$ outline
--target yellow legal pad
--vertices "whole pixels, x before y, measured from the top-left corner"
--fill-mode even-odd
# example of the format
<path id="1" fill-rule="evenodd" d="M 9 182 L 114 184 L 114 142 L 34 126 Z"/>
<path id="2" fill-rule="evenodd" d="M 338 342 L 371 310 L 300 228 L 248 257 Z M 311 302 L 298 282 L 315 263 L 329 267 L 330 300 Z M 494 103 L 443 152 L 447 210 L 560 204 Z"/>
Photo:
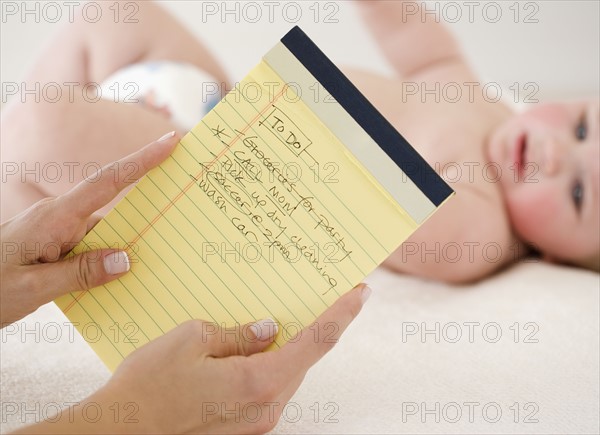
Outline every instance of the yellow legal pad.
<path id="1" fill-rule="evenodd" d="M 187 134 L 166 161 L 148 173 L 136 186 L 74 249 L 75 253 L 98 247 L 127 248 L 132 263 L 130 272 L 118 280 L 92 290 L 70 294 L 55 300 L 111 371 L 135 349 L 189 319 L 198 318 L 229 327 L 264 318 L 274 318 L 281 328 L 271 349 L 281 347 L 380 264 L 453 193 L 443 181 L 298 27 L 291 30 L 263 59 L 194 129 Z"/>

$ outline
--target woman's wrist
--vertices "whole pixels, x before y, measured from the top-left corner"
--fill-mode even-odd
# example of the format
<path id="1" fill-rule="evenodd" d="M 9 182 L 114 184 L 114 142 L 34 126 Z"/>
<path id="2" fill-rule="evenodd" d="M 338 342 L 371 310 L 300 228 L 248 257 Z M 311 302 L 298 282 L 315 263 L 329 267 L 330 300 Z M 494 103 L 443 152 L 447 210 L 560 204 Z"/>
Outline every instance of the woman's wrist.
<path id="1" fill-rule="evenodd" d="M 139 403 L 127 399 L 112 386 L 107 385 L 96 392 L 81 402 L 74 403 L 63 409 L 58 413 L 36 424 L 22 428 L 14 433 L 41 434 L 135 434 L 155 433 L 160 432 L 146 419 L 142 418 Z"/>

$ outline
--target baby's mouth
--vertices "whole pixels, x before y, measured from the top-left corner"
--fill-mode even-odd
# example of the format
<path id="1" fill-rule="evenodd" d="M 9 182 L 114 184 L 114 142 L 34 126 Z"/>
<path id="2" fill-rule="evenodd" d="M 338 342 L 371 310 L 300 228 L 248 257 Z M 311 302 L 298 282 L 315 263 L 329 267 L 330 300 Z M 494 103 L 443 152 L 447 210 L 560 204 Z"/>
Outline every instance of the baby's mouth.
<path id="1" fill-rule="evenodd" d="M 526 152 L 527 148 L 527 135 L 524 133 L 518 137 L 517 142 L 515 148 L 514 162 L 517 173 L 518 174 L 517 181 L 521 181 L 527 160 Z"/>

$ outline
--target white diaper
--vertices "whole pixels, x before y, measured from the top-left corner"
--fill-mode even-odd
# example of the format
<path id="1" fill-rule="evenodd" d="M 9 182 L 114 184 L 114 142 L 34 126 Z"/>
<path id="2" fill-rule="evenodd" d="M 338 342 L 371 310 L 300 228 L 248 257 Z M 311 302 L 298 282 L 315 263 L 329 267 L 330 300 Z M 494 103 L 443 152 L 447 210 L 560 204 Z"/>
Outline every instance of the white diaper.
<path id="1" fill-rule="evenodd" d="M 221 99 L 220 92 L 215 91 L 223 86 L 214 77 L 194 66 L 189 64 L 167 61 L 158 61 L 137 64 L 133 64 L 115 72 L 101 84 L 102 97 L 123 103 L 141 103 L 164 114 L 183 130 L 188 131 L 198 123 L 202 117 L 212 109 Z"/>

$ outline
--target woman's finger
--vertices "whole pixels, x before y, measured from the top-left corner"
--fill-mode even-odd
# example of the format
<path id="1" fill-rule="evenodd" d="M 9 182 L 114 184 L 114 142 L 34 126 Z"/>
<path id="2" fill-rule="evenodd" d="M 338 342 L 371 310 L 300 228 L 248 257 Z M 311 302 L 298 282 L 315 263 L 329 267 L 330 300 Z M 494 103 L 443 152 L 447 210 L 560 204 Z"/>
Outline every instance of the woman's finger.
<path id="1" fill-rule="evenodd" d="M 344 295 L 329 308 L 310 326 L 304 329 L 293 339 L 277 351 L 256 355 L 270 360 L 269 364 L 273 364 L 273 370 L 266 370 L 270 377 L 278 377 L 279 385 L 289 384 L 295 380 L 301 380 L 305 373 L 336 344 L 344 331 L 358 314 L 371 293 L 371 289 L 363 283 Z"/>
<path id="2" fill-rule="evenodd" d="M 126 252 L 113 249 L 104 249 L 106 250 L 89 251 L 69 257 L 57 262 L 31 265 L 29 273 L 35 274 L 35 282 L 39 286 L 34 293 L 40 296 L 39 305 L 43 304 L 69 292 L 87 290 L 104 284 L 120 277 L 130 269 L 129 258 Z"/>
<path id="3" fill-rule="evenodd" d="M 103 216 L 93 213 L 89 218 L 87 222 L 86 230 L 86 234 L 90 232 L 96 225 L 97 223 L 103 219 Z"/>
<path id="4" fill-rule="evenodd" d="M 67 193 L 57 198 L 61 206 L 70 211 L 76 218 L 85 219 L 117 196 L 119 192 L 129 185 L 136 182 L 151 169 L 158 165 L 168 157 L 178 142 L 178 138 L 172 131 L 156 141 L 149 144 L 138 151 L 118 161 L 108 165 L 101 169 L 94 175 L 84 180 Z"/>

